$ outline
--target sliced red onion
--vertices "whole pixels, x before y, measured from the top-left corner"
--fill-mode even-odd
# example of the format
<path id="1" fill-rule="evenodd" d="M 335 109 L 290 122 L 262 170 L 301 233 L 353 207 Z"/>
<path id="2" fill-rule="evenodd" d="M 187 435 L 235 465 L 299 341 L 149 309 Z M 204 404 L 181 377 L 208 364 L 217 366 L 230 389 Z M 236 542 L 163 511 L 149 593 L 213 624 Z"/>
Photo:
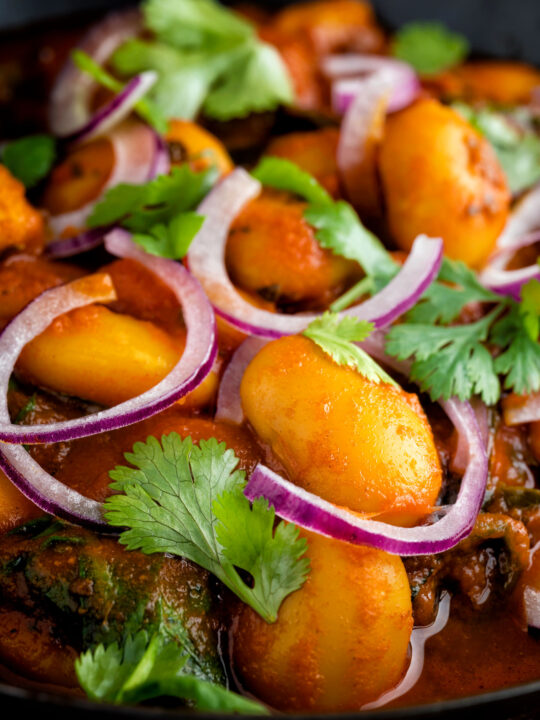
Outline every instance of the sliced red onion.
<path id="1" fill-rule="evenodd" d="M 388 103 L 387 112 L 391 113 L 405 108 L 417 98 L 421 89 L 419 78 L 413 68 L 405 62 L 392 58 L 369 55 L 351 54 L 326 56 L 323 60 L 322 69 L 325 75 L 332 80 L 332 103 L 334 111 L 339 114 L 344 114 L 358 93 L 364 92 L 366 80 L 371 74 L 384 71 L 391 83 L 392 89 Z"/>
<path id="2" fill-rule="evenodd" d="M 540 232 L 537 231 L 514 240 L 514 244 L 502 247 L 495 252 L 480 275 L 481 282 L 490 289 L 499 294 L 508 295 L 519 301 L 521 297 L 521 287 L 532 279 L 540 280 L 540 264 L 536 263 L 530 266 L 513 270 L 505 270 L 516 253 L 520 249 L 540 242 Z M 540 206 L 540 196 L 536 199 Z"/>
<path id="3" fill-rule="evenodd" d="M 381 194 L 378 174 L 376 149 L 381 139 L 388 99 L 392 92 L 392 80 L 385 71 L 379 71 L 367 77 L 364 83 L 362 91 L 357 93 L 348 108 L 342 121 L 336 157 L 339 174 L 348 198 L 357 208 L 370 215 L 381 215 Z"/>
<path id="4" fill-rule="evenodd" d="M 218 314 L 243 332 L 261 337 L 274 338 L 300 332 L 318 315 L 305 313 L 290 315 L 269 312 L 252 306 L 241 297 L 230 280 L 225 265 L 225 249 L 230 225 L 243 206 L 259 193 L 261 185 L 242 169 L 236 169 L 217 185 L 199 206 L 198 212 L 205 217 L 203 226 L 191 245 L 188 255 L 189 269 L 199 280 Z M 371 321 L 378 327 L 386 326 L 413 306 L 437 275 L 442 258 L 443 240 L 419 236 L 414 242 L 411 252 L 399 272 L 382 291 L 360 305 L 345 310 L 341 314 Z"/>
<path id="5" fill-rule="evenodd" d="M 105 236 L 111 229 L 109 226 L 102 228 L 95 228 L 91 229 L 72 237 L 58 240 L 48 244 L 45 249 L 44 254 L 49 257 L 56 259 L 68 258 L 93 249 L 101 245 Z"/>
<path id="6" fill-rule="evenodd" d="M 259 497 L 265 497 L 275 508 L 277 515 L 304 528 L 326 536 L 356 544 L 369 545 L 391 553 L 403 556 L 434 554 L 450 549 L 471 532 L 484 497 L 488 468 L 488 461 L 474 412 L 468 403 L 452 399 L 440 403 L 460 434 L 466 438 L 468 449 L 467 466 L 456 501 L 444 516 L 433 524 L 407 528 L 398 527 L 374 520 L 366 520 L 317 496 L 297 486 L 261 464 L 257 465 L 244 491 L 247 498 L 252 501 Z"/>
<path id="7" fill-rule="evenodd" d="M 411 654 L 409 666 L 405 675 L 397 686 L 382 694 L 377 700 L 363 705 L 361 711 L 379 708 L 402 696 L 415 686 L 422 674 L 424 663 L 425 645 L 428 639 L 434 636 L 443 630 L 449 620 L 451 599 L 449 593 L 445 592 L 441 595 L 435 621 L 427 626 L 413 628 L 410 642 Z"/>
<path id="8" fill-rule="evenodd" d="M 46 512 L 68 520 L 98 526 L 102 524 L 101 504 L 85 497 L 61 483 L 45 471 L 29 454 L 26 449 L 20 446 L 2 444 L 0 451 L 0 468 L 19 490 L 35 504 Z M 50 316 L 61 314 L 66 309 L 73 309 L 97 302 L 109 302 L 115 300 L 116 296 L 110 275 L 98 274 L 79 279 L 59 288 L 46 292 L 31 304 L 34 308 L 34 312 L 22 313 L 5 329 L 0 337 L 0 364 L 6 381 L 0 395 L 0 424 L 5 427 L 10 425 L 6 394 L 9 371 L 5 369 L 5 342 L 10 343 L 10 336 L 20 337 L 35 333 L 35 328 L 42 324 L 41 319 L 35 312 L 40 304 L 48 307 Z"/>
<path id="9" fill-rule="evenodd" d="M 128 82 L 122 90 L 107 103 L 96 111 L 81 128 L 63 139 L 70 143 L 82 143 L 106 134 L 122 121 L 128 117 L 137 103 L 157 81 L 157 73 L 149 71 L 135 76 Z"/>
<path id="10" fill-rule="evenodd" d="M 506 425 L 512 426 L 524 423 L 536 422 L 540 422 L 540 391 L 529 394 L 520 398 L 523 401 L 517 404 L 515 398 L 510 405 L 503 402 L 504 411 L 504 420 Z"/>
<path id="11" fill-rule="evenodd" d="M 70 58 L 57 78 L 50 97 L 49 124 L 53 134 L 60 136 L 67 136 L 78 131 L 91 121 L 93 113 L 91 102 L 96 85 L 92 77 L 78 68 Z M 100 65 L 104 65 L 119 46 L 142 30 L 142 18 L 139 10 L 128 10 L 109 15 L 100 23 L 92 27 L 77 48 L 88 54 Z"/>
<path id="12" fill-rule="evenodd" d="M 130 425 L 160 412 L 197 387 L 211 371 L 217 352 L 215 318 L 211 307 L 199 284 L 179 263 L 148 254 L 136 247 L 128 233 L 122 230 L 114 230 L 105 239 L 106 248 L 113 255 L 134 260 L 142 264 L 155 274 L 171 289 L 182 305 L 187 334 L 185 349 L 179 361 L 167 376 L 155 386 L 138 396 L 111 408 L 77 419 L 41 425 L 14 425 L 6 420 L 8 381 L 20 351 L 31 340 L 45 330 L 55 318 L 77 306 L 73 305 L 71 284 L 54 288 L 42 294 L 13 319 L 0 336 L 0 410 L 5 418 L 0 424 L 0 440 L 9 443 L 38 443 L 67 441 Z"/>
<path id="13" fill-rule="evenodd" d="M 502 249 L 510 247 L 519 247 L 520 240 L 534 231 L 540 229 L 540 183 L 538 183 L 516 204 L 510 216 L 502 233 L 497 240 L 497 249 Z"/>
<path id="14" fill-rule="evenodd" d="M 215 419 L 220 421 L 224 420 L 239 424 L 243 423 L 244 415 L 240 400 L 240 387 L 244 372 L 253 358 L 268 341 L 261 338 L 251 337 L 244 341 L 234 353 L 221 379 L 217 399 Z"/>
<path id="15" fill-rule="evenodd" d="M 157 163 L 156 156 L 161 151 L 156 140 L 156 134 L 150 127 L 138 122 L 127 121 L 114 128 L 108 136 L 113 148 L 114 158 L 114 163 L 112 171 L 104 187 L 103 192 L 119 183 L 142 184 L 153 178 Z M 87 220 L 99 198 L 96 199 L 82 207 L 70 212 L 50 217 L 49 224 L 57 238 L 68 228 L 84 228 Z"/>
<path id="16" fill-rule="evenodd" d="M 482 437 L 483 445 L 489 456 L 490 433 L 489 422 L 489 412 L 487 406 L 479 397 L 474 397 L 470 403 L 475 414 L 479 430 Z M 468 454 L 467 438 L 463 435 L 459 435 L 456 450 L 453 459 L 453 468 L 458 472 L 465 472 L 467 466 Z"/>

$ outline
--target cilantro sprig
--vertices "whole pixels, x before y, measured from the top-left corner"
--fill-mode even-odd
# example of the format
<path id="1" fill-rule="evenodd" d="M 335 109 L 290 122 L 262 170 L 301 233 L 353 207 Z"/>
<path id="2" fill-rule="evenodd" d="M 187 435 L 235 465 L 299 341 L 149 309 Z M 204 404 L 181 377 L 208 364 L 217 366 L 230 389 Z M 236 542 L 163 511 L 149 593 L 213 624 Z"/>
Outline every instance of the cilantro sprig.
<path id="1" fill-rule="evenodd" d="M 157 107 L 168 117 L 194 118 L 201 110 L 208 116 L 222 121 L 246 116 L 253 112 L 274 110 L 281 104 L 290 104 L 293 99 L 292 85 L 285 65 L 275 48 L 259 40 L 252 24 L 211 0 L 148 0 L 143 6 L 145 27 L 155 35 L 153 40 L 130 40 L 117 50 L 112 59 L 114 68 L 123 75 L 129 76 L 145 70 L 155 70 L 160 76 L 150 95 Z"/>
<path id="2" fill-rule="evenodd" d="M 500 398 L 502 375 L 504 388 L 520 394 L 540 390 L 540 344 L 538 339 L 540 323 L 540 283 L 533 279 L 522 288 L 522 302 L 495 294 L 480 285 L 474 273 L 463 264 L 445 259 L 437 282 L 432 284 L 421 300 L 408 314 L 405 323 L 392 327 L 387 336 L 386 351 L 401 360 L 412 359 L 410 377 L 435 400 L 455 396 L 466 400 L 478 393 L 487 404 L 494 404 Z M 488 303 L 493 307 L 488 314 L 476 322 L 458 325 L 451 325 L 468 303 Z"/>
<path id="3" fill-rule="evenodd" d="M 189 649 L 178 644 L 159 631 L 149 636 L 145 630 L 141 630 L 133 636 L 126 637 L 122 644 L 115 643 L 105 646 L 101 644 L 83 653 L 74 663 L 80 685 L 90 698 L 97 701 L 108 701 L 116 704 L 127 703 L 132 704 L 163 696 L 174 697 L 187 701 L 198 710 L 235 712 L 249 714 L 267 714 L 267 710 L 259 703 L 232 692 L 223 687 L 191 674 L 187 668 Z"/>
<path id="4" fill-rule="evenodd" d="M 312 321 L 304 331 L 303 335 L 309 338 L 315 343 L 338 364 L 353 368 L 369 380 L 375 383 L 384 382 L 396 386 L 397 384 L 371 357 L 356 344 L 365 340 L 370 335 L 374 328 L 372 323 L 349 316 L 341 317 L 335 313 L 327 312 Z"/>
<path id="5" fill-rule="evenodd" d="M 18 179 L 29 189 L 35 186 L 48 175 L 56 159 L 56 142 L 53 137 L 43 134 L 29 136 L 9 143 L 3 149 L 0 161 Z"/>
<path id="6" fill-rule="evenodd" d="M 422 75 L 433 75 L 448 69 L 462 62 L 466 57 L 469 51 L 469 43 L 463 35 L 449 31 L 441 22 L 410 22 L 398 30 L 394 38 L 393 47 L 393 54 L 398 58 L 407 62 Z"/>
<path id="7" fill-rule="evenodd" d="M 104 197 L 94 208 L 87 222 L 89 228 L 118 224 L 132 232 L 134 241 L 141 245 L 147 252 L 167 258 L 178 259 L 185 256 L 193 239 L 202 225 L 204 218 L 192 210 L 207 194 L 217 179 L 219 174 L 216 168 L 212 167 L 200 172 L 193 171 L 185 164 L 172 169 L 171 175 L 162 175 L 143 185 L 120 184 L 108 190 Z"/>
<path id="8" fill-rule="evenodd" d="M 488 107 L 474 108 L 464 103 L 454 103 L 453 107 L 485 137 L 491 144 L 506 175 L 510 190 L 515 194 L 519 193 L 533 186 L 540 178 L 540 139 L 532 127 L 528 127 L 527 118 L 519 117 L 513 118 L 507 113 Z M 522 115 L 527 111 L 521 110 Z"/>
<path id="9" fill-rule="evenodd" d="M 264 498 L 258 499 L 251 505 L 243 493 L 245 473 L 237 469 L 238 460 L 233 451 L 215 439 L 203 440 L 196 447 L 189 437 L 183 440 L 175 432 L 162 437 L 161 442 L 150 436 L 145 443 L 137 443 L 125 457 L 135 467 L 119 466 L 109 474 L 115 482 L 110 487 L 123 493 L 109 497 L 105 503 L 106 519 L 112 525 L 130 528 L 120 534 L 120 541 L 130 549 L 139 549 L 146 553 L 165 552 L 186 557 L 212 573 L 268 622 L 275 622 L 280 604 L 285 597 L 302 586 L 308 573 L 309 561 L 303 557 L 307 542 L 299 537 L 299 531 L 294 525 L 280 522 L 274 527 L 275 511 Z M 248 581 L 239 571 L 249 574 Z"/>
<path id="10" fill-rule="evenodd" d="M 304 212 L 304 217 L 316 230 L 315 235 L 320 245 L 338 255 L 358 262 L 368 277 L 373 278 L 374 282 L 369 286 L 374 293 L 380 286 L 386 284 L 397 271 L 398 267 L 380 241 L 368 230 L 363 226 L 353 208 L 344 201 L 334 201 L 312 176 L 290 161 L 276 157 L 264 157 L 252 172 L 253 176 L 266 186 L 296 194 L 307 201 L 308 205 Z"/>

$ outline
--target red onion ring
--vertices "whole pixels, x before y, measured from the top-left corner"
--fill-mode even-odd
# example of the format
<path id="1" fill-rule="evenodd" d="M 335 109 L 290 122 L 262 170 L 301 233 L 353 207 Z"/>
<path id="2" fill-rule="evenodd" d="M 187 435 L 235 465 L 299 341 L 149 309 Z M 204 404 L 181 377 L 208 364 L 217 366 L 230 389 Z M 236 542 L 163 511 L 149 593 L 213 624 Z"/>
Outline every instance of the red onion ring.
<path id="1" fill-rule="evenodd" d="M 128 117 L 136 104 L 156 82 L 157 74 L 151 70 L 137 75 L 130 80 L 121 91 L 102 107 L 97 110 L 81 128 L 63 139 L 70 143 L 79 143 L 86 142 L 111 131 L 115 126 Z"/>
<path id="2" fill-rule="evenodd" d="M 540 421 L 540 391 L 534 392 L 522 397 L 523 402 L 517 406 L 514 402 L 511 406 L 506 406 L 503 401 L 504 408 L 503 412 L 505 424 L 511 426 L 527 423 Z"/>
<path id="3" fill-rule="evenodd" d="M 230 280 L 225 265 L 225 250 L 230 224 L 245 204 L 260 192 L 260 184 L 241 168 L 232 172 L 214 188 L 199 206 L 198 212 L 205 217 L 204 224 L 191 245 L 188 255 L 189 269 L 199 280 L 218 314 L 245 333 L 268 338 L 274 338 L 302 331 L 318 314 L 299 313 L 294 315 L 288 315 L 268 312 L 252 306 L 241 297 Z M 378 327 L 386 326 L 413 306 L 437 275 L 442 258 L 442 240 L 419 236 L 414 242 L 411 252 L 399 272 L 383 290 L 362 304 L 346 310 L 339 314 L 371 321 Z"/>
<path id="4" fill-rule="evenodd" d="M 217 352 L 215 318 L 211 307 L 199 284 L 179 263 L 147 254 L 135 246 L 128 233 L 122 230 L 114 230 L 105 239 L 106 249 L 114 255 L 135 260 L 144 265 L 161 279 L 174 293 L 182 305 L 187 329 L 186 345 L 180 360 L 166 377 L 153 387 L 140 395 L 111 408 L 77 419 L 42 425 L 13 425 L 5 419 L 7 410 L 6 399 L 9 378 L 18 356 L 24 345 L 45 330 L 55 318 L 77 306 L 70 304 L 72 296 L 71 284 L 54 288 L 42 294 L 13 319 L 0 336 L 0 406 L 4 419 L 0 424 L 0 441 L 17 444 L 67 441 L 130 425 L 158 413 L 197 387 L 211 371 Z"/>
<path id="5" fill-rule="evenodd" d="M 383 70 L 391 83 L 392 89 L 388 103 L 387 112 L 392 113 L 407 107 L 418 97 L 421 87 L 419 79 L 413 68 L 405 62 L 392 58 L 369 55 L 353 54 L 331 55 L 324 58 L 322 62 L 323 73 L 332 80 L 332 105 L 335 112 L 341 115 L 345 113 L 357 94 L 363 92 L 366 81 L 366 76 Z"/>
<path id="6" fill-rule="evenodd" d="M 150 127 L 138 122 L 127 121 L 114 128 L 108 137 L 112 145 L 115 159 L 112 171 L 103 189 L 103 193 L 108 189 L 121 183 L 142 184 L 153 178 L 157 168 L 163 163 L 162 154 L 162 146 L 156 139 L 156 134 Z M 66 228 L 84 228 L 87 220 L 99 198 L 96 199 L 82 207 L 70 212 L 50 217 L 49 224 L 56 237 L 60 236 Z"/>
<path id="7" fill-rule="evenodd" d="M 83 232 L 75 236 L 52 242 L 45 247 L 44 254 L 48 257 L 56 259 L 68 258 L 93 249 L 101 245 L 105 236 L 111 229 L 109 226 L 104 228 L 94 228 Z"/>
<path id="8" fill-rule="evenodd" d="M 76 522 L 81 521 L 92 526 L 101 526 L 104 522 L 101 515 L 101 504 L 85 497 L 58 481 L 43 469 L 29 454 L 24 447 L 5 444 L 0 448 L 0 468 L 19 490 L 36 505 L 48 513 Z M 105 274 L 98 274 L 76 280 L 58 289 L 49 291 L 40 296 L 50 308 L 50 313 L 61 314 L 66 309 L 73 309 L 97 302 L 109 302 L 117 298 L 110 276 Z M 28 312 L 21 323 L 15 321 L 6 328 L 0 337 L 0 344 L 9 340 L 9 335 L 33 333 L 44 324 L 38 314 Z M 6 393 L 0 394 L 0 424 L 10 425 Z M 4 364 L 4 357 L 0 350 L 1 363 Z M 9 380 L 9 371 L 6 376 Z"/>
<path id="9" fill-rule="evenodd" d="M 79 69 L 70 58 L 58 76 L 51 93 L 49 111 L 49 125 L 54 134 L 60 136 L 68 136 L 83 128 L 92 118 L 91 101 L 96 84 L 93 78 Z M 112 14 L 91 28 L 77 47 L 88 54 L 100 65 L 104 65 L 119 46 L 142 30 L 142 18 L 139 10 L 133 9 Z"/>
<path id="10" fill-rule="evenodd" d="M 518 249 L 540 241 L 540 183 L 531 190 L 516 205 L 502 233 L 498 238 L 496 248 L 484 269 L 479 276 L 482 283 L 487 287 L 500 294 L 509 295 L 519 301 L 521 287 L 531 279 L 540 279 L 540 265 L 537 264 L 515 270 L 507 271 L 506 267 Z"/>
<path id="11" fill-rule="evenodd" d="M 442 631 L 448 622 L 450 611 L 450 595 L 445 591 L 441 596 L 435 620 L 428 626 L 413 628 L 410 641 L 411 653 L 410 663 L 405 675 L 397 686 L 384 693 L 376 700 L 361 707 L 361 711 L 379 708 L 402 696 L 415 686 L 421 676 L 424 664 L 424 653 L 427 640 Z"/>
<path id="12" fill-rule="evenodd" d="M 456 501 L 442 518 L 433 524 L 407 528 L 398 527 L 374 520 L 366 520 L 319 497 L 295 485 L 261 464 L 257 465 L 244 491 L 247 498 L 252 501 L 259 497 L 266 498 L 280 517 L 299 526 L 326 536 L 356 544 L 369 545 L 391 553 L 403 556 L 435 554 L 450 549 L 471 532 L 483 501 L 488 471 L 488 461 L 474 413 L 469 403 L 451 399 L 440 404 L 454 424 L 459 434 L 465 436 L 468 447 L 468 463 Z"/>
<path id="13" fill-rule="evenodd" d="M 505 269 L 516 253 L 520 249 L 540 242 L 540 232 L 535 232 L 524 236 L 512 246 L 501 248 L 492 255 L 487 265 L 480 275 L 481 282 L 490 289 L 499 294 L 508 295 L 518 301 L 521 299 L 521 292 L 522 286 L 532 279 L 540 280 L 540 264 L 536 264 L 522 268 L 511 270 Z"/>
<path id="14" fill-rule="evenodd" d="M 355 206 L 367 215 L 381 215 L 381 193 L 378 173 L 376 149 L 382 136 L 384 118 L 387 108 L 388 99 L 392 91 L 392 81 L 385 71 L 378 71 L 367 77 L 363 83 L 362 91 L 357 93 L 348 108 L 342 121 L 336 157 L 339 174 L 348 198 Z"/>
<path id="15" fill-rule="evenodd" d="M 245 370 L 253 358 L 268 341 L 261 338 L 251 337 L 244 341 L 234 353 L 221 379 L 217 399 L 215 419 L 219 421 L 223 420 L 238 424 L 243 423 L 244 415 L 240 399 L 240 387 L 243 375 Z"/>
<path id="16" fill-rule="evenodd" d="M 474 397 L 470 403 L 475 414 L 485 450 L 489 454 L 490 439 L 489 412 L 487 406 L 479 397 Z M 458 472 L 465 472 L 467 465 L 467 455 L 468 455 L 466 438 L 462 435 L 459 435 L 452 467 Z"/>

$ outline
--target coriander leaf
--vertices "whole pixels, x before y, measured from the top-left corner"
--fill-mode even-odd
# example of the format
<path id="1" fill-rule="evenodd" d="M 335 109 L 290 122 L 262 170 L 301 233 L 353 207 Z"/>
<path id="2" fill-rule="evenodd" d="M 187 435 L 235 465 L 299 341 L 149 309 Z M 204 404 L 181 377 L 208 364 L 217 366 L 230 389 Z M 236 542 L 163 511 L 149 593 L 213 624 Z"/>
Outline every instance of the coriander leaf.
<path id="1" fill-rule="evenodd" d="M 407 322 L 431 324 L 439 323 L 448 324 L 456 318 L 467 304 L 475 302 L 500 302 L 502 298 L 484 287 L 477 279 L 477 275 L 462 262 L 444 258 L 439 273 L 437 281 L 431 284 L 419 301 L 407 314 Z"/>
<path id="2" fill-rule="evenodd" d="M 108 190 L 104 197 L 94 208 L 87 222 L 89 227 L 97 227 L 117 223 L 121 223 L 125 228 L 138 233 L 146 233 L 154 226 L 171 220 L 180 213 L 195 207 L 209 191 L 218 177 L 217 168 L 209 168 L 201 172 L 192 171 L 188 164 L 173 168 L 170 175 L 162 175 L 143 185 L 120 184 Z"/>
<path id="3" fill-rule="evenodd" d="M 219 79 L 215 86 L 210 91 L 202 107 L 206 115 L 221 121 L 225 121 L 238 117 L 246 117 L 252 112 L 261 112 L 273 110 L 279 105 L 290 105 L 294 98 L 292 86 L 285 64 L 277 50 L 270 45 L 261 42 L 251 44 L 242 55 L 236 58 L 231 63 L 225 76 Z"/>
<path id="4" fill-rule="evenodd" d="M 397 384 L 376 362 L 355 343 L 364 341 L 371 333 L 374 327 L 372 323 L 349 316 L 342 317 L 330 312 L 326 312 L 308 325 L 303 334 L 314 342 L 339 365 L 345 365 L 356 370 L 367 379 L 375 383 L 384 382 L 396 386 Z"/>
<path id="5" fill-rule="evenodd" d="M 9 143 L 3 149 L 1 161 L 15 177 L 21 181 L 27 189 L 33 187 L 48 175 L 54 163 L 56 156 L 56 144 L 53 137 L 41 134 L 26 137 Z"/>
<path id="6" fill-rule="evenodd" d="M 539 319 L 540 309 L 539 305 L 540 283 L 534 281 L 528 283 L 522 290 L 523 301 L 519 304 L 514 302 L 509 312 L 493 326 L 490 338 L 491 342 L 504 350 L 495 360 L 495 370 L 505 376 L 504 387 L 519 394 L 531 393 L 540 390 L 540 344 L 538 340 Z"/>
<path id="7" fill-rule="evenodd" d="M 221 68 L 221 59 L 212 61 L 206 56 L 196 56 L 183 53 L 168 45 L 161 43 L 132 39 L 123 44 L 112 57 L 112 64 L 119 73 L 128 76 L 137 74 L 146 70 L 153 70 L 159 74 L 158 82 L 154 85 L 149 94 L 153 102 L 166 117 L 181 118 L 191 120 L 195 118 L 200 111 L 204 100 Z"/>
<path id="8" fill-rule="evenodd" d="M 161 224 L 153 226 L 147 234 L 133 234 L 133 240 L 151 254 L 170 259 L 181 259 L 186 255 L 193 239 L 200 229 L 204 221 L 204 217 L 194 212 L 183 212 L 172 219 L 168 225 Z"/>
<path id="9" fill-rule="evenodd" d="M 236 469 L 238 460 L 233 451 L 213 438 L 194 447 L 190 437 L 183 440 L 175 433 L 162 437 L 162 445 L 152 436 L 144 443 L 136 443 L 131 454 L 126 454 L 126 459 L 136 467 L 118 467 L 109 474 L 115 482 L 110 486 L 126 494 L 110 496 L 106 501 L 106 519 L 112 525 L 128 527 L 120 536 L 120 541 L 130 549 L 139 549 L 146 553 L 167 552 L 185 557 L 200 565 L 215 575 L 268 622 L 275 621 L 279 607 L 284 598 L 304 583 L 308 569 L 308 560 L 300 557 L 305 551 L 306 541 L 298 538 L 297 529 L 286 531 L 281 523 L 273 530 L 274 511 L 259 503 L 250 504 L 239 497 L 245 485 L 245 473 Z M 244 538 L 249 545 L 240 549 L 234 537 L 243 533 L 246 526 L 252 528 L 254 534 Z M 241 568 L 251 575 L 254 585 L 247 585 L 235 568 Z M 289 540 L 286 546 L 282 541 L 284 535 Z"/>
<path id="10" fill-rule="evenodd" d="M 156 34 L 160 40 L 175 47 L 197 49 L 210 47 L 214 52 L 218 46 L 227 48 L 254 36 L 254 28 L 250 23 L 212 0 L 148 0 L 143 6 L 146 26 Z"/>
<path id="11" fill-rule="evenodd" d="M 310 203 L 321 205 L 331 205 L 333 201 L 329 194 L 317 181 L 314 177 L 292 162 L 283 158 L 267 156 L 263 158 L 252 172 L 253 177 L 266 186 L 285 191 L 299 196 Z"/>
<path id="12" fill-rule="evenodd" d="M 393 45 L 393 52 L 394 56 L 408 63 L 422 75 L 433 75 L 448 69 L 462 62 L 469 52 L 469 44 L 465 36 L 449 31 L 443 24 L 436 22 L 413 22 L 405 25 L 395 34 Z"/>
<path id="13" fill-rule="evenodd" d="M 123 89 L 124 85 L 93 60 L 93 58 L 81 50 L 77 49 L 72 52 L 71 57 L 73 61 L 79 69 L 88 74 L 99 84 L 114 93 L 119 93 Z M 151 101 L 147 98 L 142 98 L 135 104 L 134 108 L 141 118 L 142 118 L 159 132 L 164 133 L 167 129 L 167 123 L 166 119 L 158 107 Z"/>
<path id="14" fill-rule="evenodd" d="M 357 261 L 367 275 L 382 280 L 384 285 L 396 274 L 398 267 L 380 241 L 369 231 L 363 226 L 353 208 L 347 203 L 343 201 L 338 201 L 328 205 L 310 205 L 303 214 L 305 218 L 317 231 L 316 236 L 320 246 L 332 250 L 335 254 Z"/>
<path id="15" fill-rule="evenodd" d="M 520 311 L 523 319 L 523 324 L 531 340 L 537 341 L 540 331 L 540 282 L 535 279 L 531 279 L 521 288 L 521 297 L 522 299 Z"/>
<path id="16" fill-rule="evenodd" d="M 176 697 L 190 702 L 196 709 L 203 710 L 257 714 L 267 714 L 266 709 L 259 703 L 236 694 L 218 685 L 185 673 L 187 656 L 183 648 L 156 632 L 150 639 L 145 631 L 141 630 L 136 635 L 127 637 L 121 647 L 117 642 L 107 646 L 99 645 L 94 649 L 86 651 L 74 663 L 80 685 L 91 699 L 116 703 L 133 703 L 164 696 Z"/>
<path id="17" fill-rule="evenodd" d="M 220 120 L 246 116 L 250 113 L 275 109 L 280 103 L 290 103 L 293 98 L 292 84 L 284 62 L 276 50 L 258 39 L 255 29 L 251 24 L 212 0 L 150 0 L 144 5 L 145 25 L 155 34 L 155 41 L 130 40 L 115 52 L 112 62 L 118 72 L 128 75 L 148 69 L 158 71 L 159 78 L 150 95 L 157 106 L 169 117 L 181 117 L 193 119 L 202 107 L 207 116 Z"/>
<path id="18" fill-rule="evenodd" d="M 470 398 L 474 394 L 479 394 L 488 405 L 496 402 L 500 393 L 500 387 L 492 356 L 482 343 L 487 337 L 491 324 L 503 308 L 499 307 L 484 318 L 474 323 L 449 327 L 436 326 L 423 324 L 407 324 L 395 326 L 388 332 L 386 347 L 388 354 L 402 360 L 414 358 L 411 369 L 410 378 L 419 384 L 422 391 L 427 391 L 433 400 L 447 399 L 454 395 L 463 400 Z"/>

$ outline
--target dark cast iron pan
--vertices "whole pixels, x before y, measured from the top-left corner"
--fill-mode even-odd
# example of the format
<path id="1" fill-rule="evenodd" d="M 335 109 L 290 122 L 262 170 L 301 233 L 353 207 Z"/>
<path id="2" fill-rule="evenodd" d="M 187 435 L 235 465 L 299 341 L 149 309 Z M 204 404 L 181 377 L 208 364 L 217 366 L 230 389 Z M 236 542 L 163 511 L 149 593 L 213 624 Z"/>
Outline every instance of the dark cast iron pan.
<path id="1" fill-rule="evenodd" d="M 391 29 L 413 19 L 431 19 L 440 20 L 468 37 L 475 52 L 480 55 L 524 60 L 540 66 L 540 0 L 370 0 L 382 22 Z M 407 708 L 323 716 L 345 720 L 472 720 L 540 720 L 540 681 L 466 698 Z M 85 700 L 22 689 L 0 683 L 0 720 L 22 716 L 42 720 L 168 720 L 181 716 L 195 720 L 210 720 L 218 715 L 151 707 L 119 707 L 93 703 Z M 46 21 L 52 27 L 69 26 L 71 16 L 74 24 L 81 25 L 81 18 L 133 3 L 128 0 L 0 0 L 0 45 L 5 38 L 13 39 L 13 31 L 24 32 L 24 28 Z M 255 4 L 276 8 L 287 4 L 288 0 L 251 0 Z M 314 715 L 295 715 L 300 720 L 313 720 Z"/>

